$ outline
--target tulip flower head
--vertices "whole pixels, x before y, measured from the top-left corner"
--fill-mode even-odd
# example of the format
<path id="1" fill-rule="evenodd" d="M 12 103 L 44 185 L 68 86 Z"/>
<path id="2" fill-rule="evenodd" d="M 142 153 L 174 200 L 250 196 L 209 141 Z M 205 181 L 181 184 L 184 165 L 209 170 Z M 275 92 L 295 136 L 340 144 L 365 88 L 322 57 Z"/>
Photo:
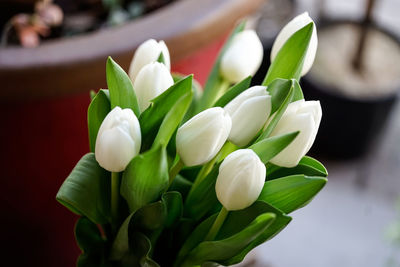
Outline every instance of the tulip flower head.
<path id="1" fill-rule="evenodd" d="M 161 63 L 157 62 L 153 62 L 148 64 L 141 69 L 133 85 L 138 102 L 140 110 L 143 111 L 150 105 L 150 101 L 162 93 L 175 83 L 169 71 L 165 65 Z"/>
<path id="2" fill-rule="evenodd" d="M 220 73 L 225 79 L 231 83 L 236 83 L 251 75 L 254 75 L 260 66 L 262 61 L 263 55 L 263 47 L 261 42 L 254 30 L 244 30 L 234 36 L 228 48 L 223 55 L 221 60 L 220 69 Z"/>
<path id="3" fill-rule="evenodd" d="M 230 116 L 225 110 L 219 107 L 214 107 L 203 111 L 193 117 L 178 129 L 176 137 L 176 144 L 177 152 L 186 166 L 193 166 L 203 164 L 211 160 L 220 150 L 226 141 L 229 135 L 231 129 L 232 123 Z"/>
<path id="4" fill-rule="evenodd" d="M 111 172 L 118 172 L 123 171 L 131 160 L 139 153 L 141 145 L 141 132 L 139 122 L 137 118 L 131 109 L 122 109 L 117 106 L 105 117 L 99 129 L 97 136 L 95 148 L 95 157 L 100 166 Z"/>
<path id="5" fill-rule="evenodd" d="M 314 142 L 320 123 L 322 115 L 321 105 L 319 101 L 306 101 L 303 99 L 290 104 L 273 131 L 272 131 L 271 136 L 275 136 L 293 132 L 300 131 L 297 137 L 283 150 L 270 161 L 273 164 L 284 167 L 293 167 L 297 165 L 301 159 L 309 150 Z"/>
<path id="6" fill-rule="evenodd" d="M 143 67 L 149 63 L 156 62 L 162 52 L 164 59 L 165 65 L 169 71 L 170 69 L 170 57 L 168 49 L 164 41 L 157 41 L 153 39 L 149 39 L 140 45 L 137 49 L 130 64 L 129 73 L 130 78 L 133 84 L 134 83 L 138 74 Z"/>
<path id="7" fill-rule="evenodd" d="M 257 133 L 265 124 L 271 112 L 271 97 L 264 86 L 253 86 L 240 94 L 236 97 L 224 107 L 225 111 L 231 116 L 232 122 L 232 127 L 228 140 L 240 147 L 242 147 L 246 145 L 254 138 Z"/>
<path id="8" fill-rule="evenodd" d="M 218 199 L 221 203 L 228 211 L 245 209 L 256 201 L 260 194 L 264 185 L 266 173 L 266 168 L 254 151 L 250 149 L 241 149 L 233 152 L 226 157 L 220 166 L 215 188 Z"/>
<path id="9" fill-rule="evenodd" d="M 313 21 L 308 14 L 308 12 L 304 12 L 291 20 L 280 32 L 276 38 L 273 45 L 271 52 L 271 62 L 274 60 L 279 51 L 285 43 L 293 34 Z M 306 55 L 304 61 L 301 76 L 304 76 L 311 68 L 313 64 L 318 46 L 317 31 L 314 23 L 313 32 L 311 38 Z"/>

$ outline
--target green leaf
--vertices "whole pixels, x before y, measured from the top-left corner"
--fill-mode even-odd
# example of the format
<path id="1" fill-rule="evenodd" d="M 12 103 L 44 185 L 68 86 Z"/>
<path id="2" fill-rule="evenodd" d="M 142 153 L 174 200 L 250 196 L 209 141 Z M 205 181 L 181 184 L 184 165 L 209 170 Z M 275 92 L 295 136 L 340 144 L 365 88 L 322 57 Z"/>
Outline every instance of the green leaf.
<path id="1" fill-rule="evenodd" d="M 165 222 L 165 227 L 171 227 L 182 217 L 183 213 L 183 202 L 181 194 L 178 192 L 171 191 L 163 194 L 162 199 L 162 200 L 166 207 L 167 211 L 167 216 Z"/>
<path id="2" fill-rule="evenodd" d="M 271 83 L 274 79 L 278 78 L 291 79 L 293 78 L 299 81 L 305 57 L 311 38 L 314 26 L 313 21 L 307 25 L 295 33 L 287 40 L 278 53 L 276 57 L 272 62 L 267 73 L 262 85 L 267 85 Z"/>
<path id="3" fill-rule="evenodd" d="M 259 157 L 261 161 L 265 164 L 275 156 L 278 154 L 285 148 L 296 138 L 299 133 L 299 131 L 291 133 L 277 136 L 276 136 L 264 139 L 256 143 L 249 147 L 249 149 L 252 149 Z"/>
<path id="4" fill-rule="evenodd" d="M 193 75 L 190 75 L 180 80 L 160 95 L 151 101 L 150 107 L 149 107 L 143 112 L 139 118 L 139 122 L 141 126 L 142 140 L 142 147 L 147 148 L 151 146 L 161 124 L 163 120 L 166 115 L 180 98 L 185 95 L 191 92 L 192 88 L 192 81 Z"/>
<path id="5" fill-rule="evenodd" d="M 251 81 L 252 76 L 248 76 L 248 77 L 233 86 L 221 97 L 218 100 L 214 105 L 214 107 L 223 107 L 226 105 L 237 96 L 244 91 L 249 88 Z"/>
<path id="6" fill-rule="evenodd" d="M 150 258 L 150 254 L 152 247 L 150 240 L 143 234 L 139 232 L 130 231 L 129 236 L 129 242 L 130 252 L 131 252 L 127 258 L 126 262 L 123 262 L 123 266 L 131 266 L 152 267 L 160 267 L 157 263 Z"/>
<path id="7" fill-rule="evenodd" d="M 192 98 L 192 90 L 178 99 L 176 103 L 167 114 L 164 119 L 160 127 L 157 135 L 154 141 L 153 146 L 154 147 L 162 145 L 166 146 L 169 142 L 174 133 L 177 129 L 190 105 Z"/>
<path id="8" fill-rule="evenodd" d="M 165 59 L 163 53 L 161 52 L 157 60 L 157 62 L 161 63 L 165 65 Z"/>
<path id="9" fill-rule="evenodd" d="M 150 233 L 155 230 L 165 227 L 169 227 L 181 218 L 183 209 L 182 198 L 179 192 L 165 192 L 160 201 L 148 204 L 142 207 L 129 215 L 121 226 L 113 243 L 111 253 L 111 259 L 120 261 L 129 250 L 128 230 L 131 231 L 140 231 L 144 233 Z"/>
<path id="10" fill-rule="evenodd" d="M 218 174 L 220 164 L 217 164 L 203 180 L 191 191 L 189 193 L 184 206 L 184 211 L 185 217 L 191 218 L 197 220 L 201 219 L 204 216 L 217 205 L 219 205 L 215 190 L 215 185 Z"/>
<path id="11" fill-rule="evenodd" d="M 265 182 L 263 189 L 258 199 L 266 202 L 272 205 L 286 213 L 289 213 L 305 205 L 323 188 L 327 181 L 327 179 L 322 177 L 309 177 L 302 175 L 295 175 L 276 179 Z"/>
<path id="12" fill-rule="evenodd" d="M 121 194 L 126 200 L 129 206 L 131 212 L 135 211 L 145 205 L 157 200 L 167 188 L 169 183 L 167 155 L 165 147 L 159 146 L 135 157 L 128 165 L 123 174 L 121 188 Z"/>
<path id="13" fill-rule="evenodd" d="M 94 254 L 100 255 L 104 252 L 103 249 L 106 241 L 102 238 L 101 233 L 97 225 L 89 220 L 88 218 L 82 216 L 78 220 L 75 226 L 75 236 L 77 243 L 79 247 L 83 253 Z"/>
<path id="14" fill-rule="evenodd" d="M 293 87 L 294 93 L 293 91 L 293 96 L 291 102 L 293 102 L 304 98 L 301 88 L 296 80 L 292 79 L 293 80 L 281 79 L 276 79 L 267 87 L 267 91 L 270 93 L 271 97 L 271 114 L 275 113 L 283 103 L 285 100 L 292 87 Z"/>
<path id="15" fill-rule="evenodd" d="M 276 217 L 274 221 L 259 237 L 249 244 L 240 252 L 232 258 L 219 262 L 224 265 L 229 265 L 240 262 L 250 250 L 274 236 L 280 231 L 290 222 L 291 218 L 282 213 L 282 212 L 263 201 L 257 201 L 252 205 L 245 209 L 237 211 L 230 211 L 215 240 L 225 239 L 238 233 L 248 226 L 255 218 L 264 213 L 274 213 Z M 183 261 L 186 255 L 204 240 L 217 215 L 216 213 L 200 223 L 187 239 L 178 254 L 175 266 L 179 266 L 179 263 Z"/>
<path id="16" fill-rule="evenodd" d="M 183 199 L 186 199 L 186 197 L 190 190 L 193 184 L 191 181 L 178 174 L 173 180 L 173 181 L 168 190 L 171 191 L 179 191 Z"/>
<path id="17" fill-rule="evenodd" d="M 288 225 L 292 218 L 286 215 L 279 210 L 263 201 L 256 201 L 253 205 L 246 209 L 234 212 L 231 212 L 228 216 L 227 220 L 232 222 L 229 226 L 229 229 L 225 222 L 224 228 L 220 231 L 219 235 L 222 237 L 230 235 L 228 234 L 234 232 L 246 225 L 254 218 L 260 214 L 268 212 L 273 212 L 276 216 L 276 218 L 272 224 L 260 235 L 245 248 L 239 253 L 227 260 L 221 261 L 219 263 L 226 266 L 234 264 L 240 263 L 251 250 L 269 240 L 279 233 L 283 229 Z"/>
<path id="18" fill-rule="evenodd" d="M 165 226 L 165 227 L 169 227 L 182 216 L 183 208 L 182 198 L 179 192 L 165 192 L 160 201 L 148 204 L 139 209 L 133 216 L 131 222 L 133 229 L 151 230 L 155 230 Z"/>
<path id="19" fill-rule="evenodd" d="M 294 89 L 294 83 L 292 79 L 291 84 L 292 84 L 288 93 L 285 99 L 280 106 L 273 116 L 271 120 L 268 122 L 267 126 L 260 136 L 256 139 L 256 143 L 257 142 L 268 137 L 272 132 L 275 127 L 283 115 L 287 108 L 290 103 L 291 102 L 292 102 L 295 90 Z"/>
<path id="20" fill-rule="evenodd" d="M 299 174 L 303 174 L 307 176 L 314 176 L 327 177 L 328 173 L 325 167 L 318 161 L 308 156 L 304 156 L 300 161 L 298 165 L 292 168 L 286 168 L 275 165 L 269 163 L 267 166 L 267 180 L 270 180 L 282 177 Z"/>
<path id="21" fill-rule="evenodd" d="M 90 151 L 93 152 L 95 151 L 95 147 L 97 135 L 102 122 L 107 115 L 111 111 L 110 102 L 105 90 L 101 89 L 95 96 L 91 102 L 88 109 L 88 127 L 89 135 Z"/>
<path id="22" fill-rule="evenodd" d="M 221 60 L 225 52 L 228 48 L 232 40 L 236 34 L 244 30 L 245 26 L 245 22 L 242 22 L 236 27 L 226 42 L 221 50 L 208 78 L 208 79 L 205 85 L 203 94 L 198 107 L 197 113 L 212 106 L 216 100 L 220 90 L 218 90 L 223 82 L 223 80 L 219 73 L 220 66 Z"/>
<path id="23" fill-rule="evenodd" d="M 182 265 L 183 266 L 188 266 L 199 265 L 208 261 L 213 261 L 217 262 L 227 260 L 231 258 L 241 251 L 265 231 L 272 223 L 275 219 L 276 215 L 272 213 L 265 213 L 256 217 L 248 226 L 238 233 L 221 240 L 211 241 L 205 241 L 201 243 L 187 255 Z"/>
<path id="24" fill-rule="evenodd" d="M 104 224 L 110 222 L 110 185 L 111 183 L 110 174 L 98 165 L 94 153 L 88 153 L 82 157 L 60 188 L 57 194 L 56 199 L 63 205 L 76 214 L 88 217 L 93 222 L 97 224 Z"/>
<path id="25" fill-rule="evenodd" d="M 138 103 L 132 83 L 129 77 L 121 67 L 110 57 L 109 57 L 107 61 L 106 68 L 106 73 L 107 83 L 110 95 L 111 109 L 117 106 L 121 107 L 122 109 L 127 108 L 131 108 L 138 118 L 140 114 Z"/>

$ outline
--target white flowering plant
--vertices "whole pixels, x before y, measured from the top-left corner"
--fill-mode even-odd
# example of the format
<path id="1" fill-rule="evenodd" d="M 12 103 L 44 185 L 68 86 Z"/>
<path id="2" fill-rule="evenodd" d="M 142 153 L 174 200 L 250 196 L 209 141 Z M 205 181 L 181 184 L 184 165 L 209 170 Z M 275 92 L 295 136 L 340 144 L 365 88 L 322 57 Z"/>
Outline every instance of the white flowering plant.
<path id="1" fill-rule="evenodd" d="M 82 252 L 77 261 L 77 266 L 198 266 L 232 265 L 241 262 L 249 251 L 278 234 L 291 220 L 290 213 L 308 204 L 327 182 L 327 171 L 321 163 L 306 155 L 317 134 L 322 113 L 319 101 L 305 101 L 298 81 L 307 71 L 313 62 L 317 46 L 316 27 L 307 13 L 295 18 L 284 28 L 275 41 L 271 63 L 262 85 L 250 87 L 251 77 L 259 68 L 263 55 L 262 45 L 254 30 L 245 30 L 245 23 L 239 24 L 228 39 L 215 63 L 204 89 L 200 89 L 193 76 L 171 75 L 169 52 L 164 42 L 146 41 L 136 51 L 128 74 L 109 57 L 106 65 L 107 89 L 102 89 L 93 95 L 88 111 L 88 122 L 90 153 L 84 155 L 62 185 L 56 197 L 61 204 L 80 216 L 75 227 L 76 241 Z"/>

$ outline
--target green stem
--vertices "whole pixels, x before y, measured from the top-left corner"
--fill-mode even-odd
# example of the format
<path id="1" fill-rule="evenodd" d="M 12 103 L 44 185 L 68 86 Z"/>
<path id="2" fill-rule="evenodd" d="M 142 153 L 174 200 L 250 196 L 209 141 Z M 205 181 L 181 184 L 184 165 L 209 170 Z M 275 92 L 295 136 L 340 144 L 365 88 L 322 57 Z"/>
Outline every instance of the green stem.
<path id="1" fill-rule="evenodd" d="M 225 207 L 224 207 L 223 206 L 213 224 L 205 238 L 205 241 L 210 241 L 214 240 L 217 235 L 227 216 L 229 212 Z"/>
<path id="2" fill-rule="evenodd" d="M 217 93 L 216 97 L 213 102 L 213 104 L 223 95 L 224 95 L 229 88 L 230 86 L 230 82 L 224 79 L 221 82 L 221 83 L 217 91 Z"/>
<path id="3" fill-rule="evenodd" d="M 184 166 L 184 164 L 182 160 L 180 158 L 177 163 L 170 169 L 169 174 L 169 185 L 171 185 L 174 179 L 180 171 Z"/>
<path id="4" fill-rule="evenodd" d="M 216 156 L 202 167 L 197 175 L 193 185 L 192 188 L 194 191 L 194 188 L 198 186 L 203 179 L 208 175 L 214 166 L 216 162 L 217 162 L 221 161 L 221 157 L 223 157 L 222 159 L 227 155 L 225 155 L 228 151 L 228 155 L 230 153 L 232 149 L 232 145 L 231 143 L 227 141 L 220 150 Z"/>
<path id="5" fill-rule="evenodd" d="M 118 221 L 118 215 L 119 195 L 120 184 L 119 177 L 119 173 L 117 172 L 112 172 L 111 175 L 111 216 L 112 224 L 111 222 L 112 227 L 112 231 L 114 235 L 116 234 Z"/>
<path id="6" fill-rule="evenodd" d="M 215 164 L 216 160 L 217 161 L 219 153 L 217 155 L 202 167 L 197 175 L 193 185 L 192 184 L 192 189 L 193 189 L 199 185 L 200 183 L 207 175 L 212 169 Z"/>

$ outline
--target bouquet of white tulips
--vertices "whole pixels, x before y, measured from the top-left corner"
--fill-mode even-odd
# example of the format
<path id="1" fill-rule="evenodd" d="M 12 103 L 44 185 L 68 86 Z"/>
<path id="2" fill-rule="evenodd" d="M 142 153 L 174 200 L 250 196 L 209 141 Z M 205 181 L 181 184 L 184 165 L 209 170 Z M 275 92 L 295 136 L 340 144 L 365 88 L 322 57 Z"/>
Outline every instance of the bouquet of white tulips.
<path id="1" fill-rule="evenodd" d="M 91 152 L 83 156 L 61 187 L 56 198 L 63 205 L 80 216 L 75 228 L 76 240 L 82 252 L 77 262 L 77 266 L 172 266 L 231 265 L 241 262 L 249 251 L 278 234 L 291 220 L 288 214 L 310 202 L 326 183 L 327 171 L 321 163 L 305 155 L 313 144 L 320 122 L 322 113 L 319 101 L 305 101 L 298 81 L 311 67 L 316 52 L 317 42 L 316 28 L 308 14 L 304 13 L 291 21 L 277 37 L 271 55 L 272 61 L 262 85 L 250 87 L 251 78 L 260 66 L 264 54 L 261 43 L 254 30 L 246 30 L 243 23 L 237 26 L 223 48 L 202 91 L 192 76 L 171 75 L 169 50 L 163 41 L 148 40 L 138 48 L 133 58 L 128 74 L 109 57 L 106 67 L 108 89 L 102 89 L 92 96 L 92 101 L 88 109 L 88 127 Z"/>

